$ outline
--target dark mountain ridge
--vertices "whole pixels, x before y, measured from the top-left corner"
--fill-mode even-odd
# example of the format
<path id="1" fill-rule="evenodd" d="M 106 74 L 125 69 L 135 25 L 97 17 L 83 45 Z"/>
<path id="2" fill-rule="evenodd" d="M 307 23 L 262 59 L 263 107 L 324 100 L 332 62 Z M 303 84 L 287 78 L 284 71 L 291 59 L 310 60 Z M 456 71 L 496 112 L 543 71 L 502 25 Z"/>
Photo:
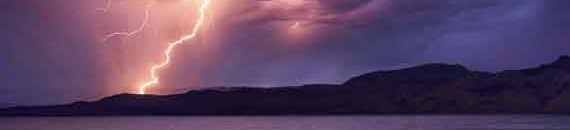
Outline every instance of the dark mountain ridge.
<path id="1" fill-rule="evenodd" d="M 0 108 L 7 108 L 12 107 L 17 105 L 10 103 L 9 103 L 0 103 Z"/>
<path id="2" fill-rule="evenodd" d="M 430 64 L 399 70 L 373 72 L 355 77 L 340 85 L 332 85 L 320 84 L 274 88 L 230 87 L 222 87 L 200 90 L 196 90 L 181 94 L 160 96 L 153 95 L 120 94 L 92 102 L 76 102 L 71 104 L 51 106 L 21 107 L 15 107 L 7 109 L 0 109 L 0 115 L 7 116 L 73 116 L 96 115 L 316 115 L 339 114 L 513 114 L 534 114 L 538 113 L 559 114 L 565 114 L 570 113 L 570 94 L 570 57 L 562 56 L 557 61 L 534 68 L 519 70 L 511 70 L 494 73 L 471 71 L 460 65 L 436 64 Z"/>

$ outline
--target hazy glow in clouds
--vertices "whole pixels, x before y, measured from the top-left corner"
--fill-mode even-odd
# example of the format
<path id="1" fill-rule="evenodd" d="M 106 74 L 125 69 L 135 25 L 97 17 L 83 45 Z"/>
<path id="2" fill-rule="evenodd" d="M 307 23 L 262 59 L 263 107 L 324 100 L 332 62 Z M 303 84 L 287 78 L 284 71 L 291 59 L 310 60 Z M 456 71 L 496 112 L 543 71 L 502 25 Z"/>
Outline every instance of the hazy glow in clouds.
<path id="1" fill-rule="evenodd" d="M 149 79 L 139 86 L 138 94 L 146 94 L 146 88 L 154 86 L 159 85 L 160 82 L 159 71 L 160 70 L 166 67 L 170 64 L 172 59 L 172 55 L 177 46 L 195 38 L 198 34 L 202 27 L 205 23 L 206 19 L 206 14 L 208 10 L 211 0 L 204 0 L 200 5 L 198 12 L 199 12 L 199 17 L 192 30 L 189 34 L 183 36 L 177 40 L 168 44 L 164 52 L 164 60 L 158 64 L 152 65 L 149 70 Z M 121 36 L 130 37 L 135 35 L 139 33 L 145 29 L 150 19 L 150 14 L 151 8 L 155 3 L 152 1 L 148 3 L 145 9 L 144 18 L 140 25 L 137 29 L 130 32 L 116 32 L 109 34 L 104 37 L 105 42 L 109 39 L 117 36 Z M 303 5 L 307 5 L 301 0 L 279 0 L 275 1 L 269 1 L 265 3 L 266 8 L 283 8 L 287 11 L 293 11 L 297 8 L 303 8 Z M 301 26 L 301 22 L 296 21 L 288 28 L 292 30 L 290 31 L 295 31 L 299 30 Z M 108 0 L 107 5 L 103 8 L 96 9 L 106 13 L 112 6 L 112 0 Z M 180 1 L 184 4 L 189 4 L 189 1 Z"/>
<path id="2" fill-rule="evenodd" d="M 237 29 L 237 33 L 255 32 L 263 30 L 267 31 L 265 35 L 274 35 L 266 37 L 262 35 L 255 35 L 266 38 L 254 39 L 256 44 L 264 41 L 264 39 L 271 40 L 269 44 L 276 44 L 282 49 L 278 51 L 300 51 L 321 45 L 312 45 L 311 42 L 325 42 L 320 39 L 329 39 L 318 35 L 328 34 L 328 31 L 324 31 L 320 25 L 340 25 L 355 18 L 353 12 L 365 7 L 370 3 L 370 0 L 360 0 L 351 2 L 340 0 L 327 1 L 325 0 L 254 0 L 230 1 L 221 2 L 220 6 L 227 5 L 233 5 L 238 7 L 223 8 L 215 6 L 206 13 L 215 12 L 232 12 L 232 9 L 239 9 L 241 5 L 243 12 L 235 13 L 229 13 L 225 15 L 217 16 L 211 16 L 210 26 L 202 27 L 204 24 L 206 10 L 210 1 L 208 0 L 203 3 L 196 3 L 200 1 L 186 1 L 172 2 L 164 1 L 163 5 L 166 4 L 195 4 L 200 5 L 197 19 L 190 18 L 191 20 L 198 21 L 189 27 L 184 17 L 173 15 L 173 18 L 154 18 L 153 22 L 159 22 L 155 29 L 164 30 L 165 24 L 178 23 L 182 24 L 177 28 L 192 28 L 194 29 L 181 38 L 167 38 L 163 40 L 178 39 L 177 40 L 155 50 L 164 50 L 163 57 L 158 59 L 164 61 L 157 64 L 152 64 L 149 71 L 148 80 L 142 80 L 143 84 L 138 87 L 138 93 L 142 94 L 146 94 L 146 89 L 152 86 L 175 86 L 162 84 L 158 81 L 162 71 L 166 73 L 171 72 L 180 68 L 186 69 L 186 73 L 193 73 L 191 77 L 168 74 L 165 79 L 167 84 L 177 80 L 190 81 L 192 82 L 191 78 L 196 78 L 200 82 L 208 82 L 207 80 L 203 81 L 208 75 L 201 75 L 200 72 L 204 69 L 217 69 L 208 67 L 195 69 L 188 69 L 197 67 L 181 67 L 175 65 L 166 70 L 166 67 L 170 65 L 172 61 L 183 61 L 190 62 L 190 65 L 198 66 L 208 60 L 218 60 L 227 59 L 224 57 L 216 57 L 216 55 L 228 55 L 227 52 L 215 52 L 215 49 L 211 51 L 200 47 L 192 47 L 191 51 L 184 51 L 197 55 L 201 55 L 202 60 L 183 54 L 175 60 L 171 58 L 174 50 L 178 45 L 198 36 L 199 30 L 211 28 L 217 28 L 216 24 L 221 24 L 224 29 L 207 32 L 205 36 L 227 39 L 233 39 L 231 35 L 233 35 L 232 28 L 241 28 L 241 26 L 259 26 L 259 28 Z M 106 35 L 105 40 L 117 36 L 123 36 L 130 37 L 140 33 L 145 29 L 150 20 L 150 11 L 154 4 L 152 3 L 146 5 L 144 19 L 138 28 L 131 32 L 117 32 Z M 186 13 L 185 9 L 179 8 L 168 8 L 167 10 L 159 8 L 157 14 L 171 11 L 178 12 L 172 14 L 182 14 Z M 244 41 L 238 41 L 227 44 L 233 46 L 243 46 Z M 137 42 L 154 43 L 149 41 L 149 37 L 143 37 Z M 200 42 L 206 46 L 214 46 L 206 41 L 198 41 L 192 42 Z M 147 59 L 147 61 L 155 61 L 154 55 L 149 58 L 137 58 L 140 59 Z M 157 33 L 163 33 L 180 32 L 168 30 L 164 32 L 160 31 Z M 104 10 L 109 10 L 112 5 L 108 3 Z M 227 19 L 239 17 L 238 20 L 234 19 L 227 21 L 219 19 Z M 217 64 L 227 64 L 232 65 L 231 62 L 223 62 Z M 341 37 L 353 37 L 350 35 L 338 35 Z M 184 82 L 182 83 L 190 86 L 194 83 Z M 273 75 L 279 73 L 273 72 L 269 72 Z M 262 50 L 272 50 L 270 49 L 259 48 Z M 190 59 L 192 60 L 183 60 L 179 58 Z M 192 13 L 197 11 L 188 10 Z M 144 74 L 138 73 L 138 75 L 148 75 Z M 256 34 L 247 34 L 251 36 Z M 146 57 L 142 55 L 138 57 Z M 127 68 L 133 70 L 135 68 Z"/>

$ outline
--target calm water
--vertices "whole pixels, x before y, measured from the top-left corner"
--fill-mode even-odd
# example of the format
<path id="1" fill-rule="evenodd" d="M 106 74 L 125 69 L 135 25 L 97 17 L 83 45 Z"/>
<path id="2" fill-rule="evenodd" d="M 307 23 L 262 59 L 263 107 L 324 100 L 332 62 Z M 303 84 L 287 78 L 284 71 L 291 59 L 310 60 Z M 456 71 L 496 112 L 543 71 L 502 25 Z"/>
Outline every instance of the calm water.
<path id="1" fill-rule="evenodd" d="M 339 116 L 317 117 L 98 117 L 64 118 L 60 117 L 54 118 L 50 117 L 32 118 L 0 118 L 0 130 L 544 130 L 570 130 L 570 116 L 547 116 L 541 115 L 539 116 Z"/>

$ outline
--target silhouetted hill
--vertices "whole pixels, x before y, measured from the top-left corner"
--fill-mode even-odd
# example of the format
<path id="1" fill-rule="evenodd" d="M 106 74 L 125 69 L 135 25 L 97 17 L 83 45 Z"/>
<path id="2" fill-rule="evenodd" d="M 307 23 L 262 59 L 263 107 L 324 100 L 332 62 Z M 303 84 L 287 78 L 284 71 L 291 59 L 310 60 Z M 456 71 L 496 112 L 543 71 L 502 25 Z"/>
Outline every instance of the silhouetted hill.
<path id="1" fill-rule="evenodd" d="M 16 106 L 16 105 L 9 103 L 0 103 L 0 108 L 5 108 L 12 107 Z"/>
<path id="2" fill-rule="evenodd" d="M 0 110 L 0 115 L 66 116 L 89 115 L 313 115 L 336 114 L 494 114 L 517 113 L 527 114 L 542 113 L 563 114 L 570 113 L 570 77 L 570 57 L 562 56 L 557 61 L 535 68 L 516 70 L 511 70 L 494 73 L 471 71 L 460 65 L 436 64 L 431 64 L 399 70 L 373 72 L 355 77 L 340 85 L 311 85 L 274 88 L 222 87 L 191 91 L 186 93 L 167 96 L 122 94 L 109 97 L 93 102 L 78 102 L 66 105 L 35 107 L 18 107 Z"/>

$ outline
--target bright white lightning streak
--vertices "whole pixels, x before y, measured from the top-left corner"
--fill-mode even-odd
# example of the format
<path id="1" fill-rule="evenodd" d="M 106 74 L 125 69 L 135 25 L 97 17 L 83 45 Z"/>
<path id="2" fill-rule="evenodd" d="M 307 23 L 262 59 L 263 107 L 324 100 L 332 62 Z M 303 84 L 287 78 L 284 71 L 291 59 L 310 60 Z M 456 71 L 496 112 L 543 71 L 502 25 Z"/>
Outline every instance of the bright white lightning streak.
<path id="1" fill-rule="evenodd" d="M 149 72 L 150 76 L 150 80 L 147 81 L 140 86 L 139 87 L 139 94 L 145 94 L 146 92 L 146 88 L 153 86 L 159 83 L 160 82 L 158 74 L 157 74 L 159 70 L 165 67 L 170 63 L 172 56 L 173 50 L 179 45 L 183 43 L 196 37 L 206 18 L 206 12 L 211 1 L 212 0 L 204 0 L 200 7 L 199 11 L 200 15 L 198 19 L 196 24 L 195 24 L 191 33 L 187 35 L 185 35 L 177 40 L 173 42 L 169 43 L 164 53 L 163 52 L 164 57 L 164 61 L 151 67 Z"/>
<path id="2" fill-rule="evenodd" d="M 296 29 L 300 27 L 300 22 L 295 22 L 294 24 L 290 26 L 290 29 Z"/>
<path id="3" fill-rule="evenodd" d="M 102 8 L 98 8 L 96 9 L 97 11 L 106 12 L 111 8 L 112 4 L 112 1 L 114 0 L 107 0 L 106 5 L 106 6 Z"/>
<path id="4" fill-rule="evenodd" d="M 150 2 L 147 6 L 145 10 L 144 19 L 140 26 L 137 29 L 130 32 L 117 32 L 106 35 L 103 39 L 103 41 L 107 41 L 112 38 L 118 36 L 120 36 L 131 37 L 144 30 L 149 22 L 150 20 L 150 11 L 152 7 L 154 4 L 154 2 Z M 104 10 L 106 11 L 110 7 L 111 3 L 110 3 L 112 0 L 107 1 L 109 2 L 107 6 Z"/>

